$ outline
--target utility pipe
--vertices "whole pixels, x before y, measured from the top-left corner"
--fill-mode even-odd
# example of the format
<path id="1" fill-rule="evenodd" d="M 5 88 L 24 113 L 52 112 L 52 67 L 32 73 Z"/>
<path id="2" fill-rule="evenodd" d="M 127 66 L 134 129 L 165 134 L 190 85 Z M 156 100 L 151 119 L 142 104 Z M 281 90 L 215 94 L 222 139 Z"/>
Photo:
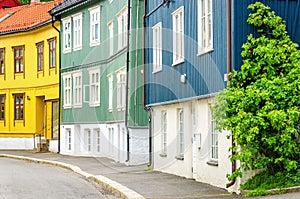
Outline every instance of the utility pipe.
<path id="1" fill-rule="evenodd" d="M 230 77 L 229 75 L 232 70 L 231 66 L 232 62 L 232 58 L 231 49 L 232 51 L 231 42 L 231 0 L 227 0 L 227 69 L 228 81 L 230 81 Z M 232 181 L 226 184 L 226 188 L 228 188 L 234 185 L 236 181 L 236 177 L 234 177 Z M 232 163 L 232 172 L 233 174 L 236 170 L 236 161 L 235 159 Z M 233 137 L 232 138 L 232 147 L 235 147 L 235 141 Z M 234 152 L 232 152 L 232 155 L 234 155 Z"/>
<path id="2" fill-rule="evenodd" d="M 126 89 L 125 108 L 125 126 L 127 138 L 127 157 L 126 162 L 129 162 L 130 158 L 130 136 L 128 126 L 128 121 L 129 97 L 129 72 L 130 54 L 130 35 L 131 25 L 130 21 L 131 17 L 130 18 L 131 8 L 131 0 L 128 0 L 128 4 L 127 8 L 128 12 L 127 23 L 127 42 L 126 61 Z"/>
<path id="3" fill-rule="evenodd" d="M 147 0 L 144 0 L 144 6 L 143 25 L 143 58 L 143 74 L 144 88 L 143 86 L 144 92 L 143 91 L 144 97 L 144 110 L 147 111 L 148 115 L 149 133 L 148 137 L 149 141 L 148 140 L 149 149 L 148 154 L 149 152 L 149 159 L 148 166 L 151 166 L 153 162 L 152 159 L 152 120 L 151 122 L 152 115 L 152 111 L 151 107 L 147 107 L 146 104 L 146 87 L 147 85 L 145 84 L 146 76 L 146 28 L 148 27 L 146 27 L 147 7 Z"/>
<path id="4" fill-rule="evenodd" d="M 58 38 L 57 42 L 58 40 L 59 48 L 59 64 L 58 68 L 59 74 L 59 100 L 58 104 L 59 102 L 58 119 L 58 152 L 56 153 L 60 153 L 60 139 L 61 135 L 60 128 L 61 121 L 60 123 L 61 117 L 61 69 L 60 71 L 61 67 L 61 55 L 60 57 L 61 47 L 60 41 Z M 54 19 L 56 19 L 53 15 L 52 18 L 52 26 L 59 34 L 59 38 L 60 36 L 60 30 L 57 28 L 56 28 L 54 24 L 56 20 Z"/>

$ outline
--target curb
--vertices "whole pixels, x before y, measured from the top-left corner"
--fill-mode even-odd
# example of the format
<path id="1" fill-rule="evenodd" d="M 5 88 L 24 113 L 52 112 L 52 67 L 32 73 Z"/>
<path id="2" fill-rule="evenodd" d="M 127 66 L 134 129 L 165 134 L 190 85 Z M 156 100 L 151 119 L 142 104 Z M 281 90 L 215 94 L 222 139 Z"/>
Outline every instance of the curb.
<path id="1" fill-rule="evenodd" d="M 82 170 L 81 169 L 80 167 L 69 164 L 64 163 L 62 162 L 46 160 L 21 156 L 12 155 L 4 154 L 0 154 L 0 157 L 10 158 L 15 159 L 38 163 L 43 164 L 47 164 L 57 166 L 66 169 L 70 170 L 86 178 L 87 179 L 92 181 L 102 186 L 113 193 L 117 196 L 122 198 L 123 199 L 145 199 L 145 197 L 123 185 L 104 176 L 100 175 L 93 175 Z"/>
<path id="2" fill-rule="evenodd" d="M 292 187 L 282 188 L 278 188 L 267 190 L 266 190 L 269 194 L 270 195 L 276 195 L 284 193 L 287 193 L 300 192 L 300 186 L 296 186 Z M 254 191 L 252 190 L 242 190 L 241 193 L 241 195 L 245 195 L 248 192 Z"/>

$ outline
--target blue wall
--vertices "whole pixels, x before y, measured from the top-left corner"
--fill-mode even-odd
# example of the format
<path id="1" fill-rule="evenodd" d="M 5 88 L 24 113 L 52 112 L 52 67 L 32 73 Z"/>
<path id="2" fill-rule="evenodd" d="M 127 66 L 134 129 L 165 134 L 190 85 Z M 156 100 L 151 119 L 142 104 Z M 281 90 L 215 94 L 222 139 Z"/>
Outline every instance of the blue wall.
<path id="1" fill-rule="evenodd" d="M 145 68 L 146 76 L 145 80 L 146 94 L 146 104 L 150 105 L 193 97 L 201 96 L 217 92 L 225 87 L 226 83 L 223 80 L 224 73 L 227 73 L 227 29 L 226 0 L 213 0 L 213 24 L 214 36 L 213 45 L 214 51 L 197 57 L 198 26 L 197 21 L 197 0 L 173 0 L 169 6 L 165 5 L 145 19 L 147 28 L 146 33 L 146 64 Z M 232 70 L 239 70 L 242 63 L 241 52 L 242 50 L 241 45 L 246 42 L 248 34 L 257 32 L 252 26 L 248 25 L 246 21 L 250 12 L 248 5 L 257 1 L 261 1 L 267 5 L 286 21 L 288 32 L 294 42 L 300 44 L 300 0 L 232 0 Z M 184 5 L 185 41 L 185 63 L 176 66 L 172 66 L 172 12 Z M 153 74 L 152 65 L 152 31 L 151 27 L 159 22 L 162 22 L 163 31 L 163 71 Z M 148 0 L 146 9 L 148 14 L 159 5 L 164 0 Z M 187 84 L 180 83 L 179 79 L 181 74 L 187 74 Z"/>
<path id="2" fill-rule="evenodd" d="M 233 0 L 232 7 L 233 5 L 233 16 L 232 14 L 233 22 L 232 26 L 233 32 L 233 46 L 233 60 L 232 64 L 234 70 L 239 70 L 242 63 L 241 53 L 242 49 L 241 47 L 244 42 L 245 44 L 247 37 L 250 33 L 255 33 L 255 30 L 253 26 L 248 25 L 246 21 L 251 10 L 247 9 L 248 5 L 257 1 L 259 1 L 269 6 L 275 13 L 283 18 L 286 22 L 288 34 L 290 35 L 292 40 L 300 45 L 300 0 Z"/>
<path id="3" fill-rule="evenodd" d="M 173 0 L 169 6 L 165 5 L 146 18 L 146 65 L 145 67 L 146 77 L 145 81 L 146 85 L 146 104 L 153 104 L 204 95 L 217 92 L 225 87 L 225 83 L 223 79 L 224 74 L 227 73 L 227 60 L 226 55 L 227 51 L 226 12 L 226 0 L 213 0 L 213 25 L 214 35 L 213 46 L 214 50 L 208 53 L 198 56 L 198 15 L 198 0 Z M 173 60 L 172 53 L 172 13 L 183 5 L 184 7 L 184 22 L 185 44 L 185 59 L 184 63 L 172 67 Z M 163 68 L 161 72 L 153 74 L 152 59 L 152 27 L 162 21 L 163 35 L 163 42 L 162 46 L 163 50 Z M 159 5 L 164 0 L 149 0 L 147 6 L 147 13 L 149 13 Z M 185 74 L 187 82 L 184 84 L 180 83 L 180 75 Z"/>

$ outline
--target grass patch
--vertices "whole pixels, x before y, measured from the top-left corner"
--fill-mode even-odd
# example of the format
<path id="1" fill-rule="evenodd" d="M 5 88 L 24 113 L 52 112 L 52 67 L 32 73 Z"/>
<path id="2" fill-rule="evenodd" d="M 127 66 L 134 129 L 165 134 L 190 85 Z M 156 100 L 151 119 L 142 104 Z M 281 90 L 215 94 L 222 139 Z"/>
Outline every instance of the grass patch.
<path id="1" fill-rule="evenodd" d="M 248 180 L 242 186 L 241 184 L 241 189 L 244 190 L 251 190 L 244 195 L 249 196 L 261 196 L 269 194 L 270 193 L 266 190 L 272 189 L 279 188 L 285 188 L 289 187 L 298 186 L 300 185 L 300 170 L 292 173 L 288 172 L 279 172 L 274 175 L 271 175 L 268 171 L 264 171 L 254 176 Z"/>
<path id="2" fill-rule="evenodd" d="M 152 171 L 153 169 L 152 165 L 150 166 L 149 166 L 145 168 L 144 167 L 144 171 Z"/>
<path id="3" fill-rule="evenodd" d="M 250 192 L 246 192 L 245 196 L 248 197 L 263 196 L 269 195 L 270 193 L 270 192 L 264 189 L 260 188 L 257 188 L 259 189 L 248 191 Z"/>

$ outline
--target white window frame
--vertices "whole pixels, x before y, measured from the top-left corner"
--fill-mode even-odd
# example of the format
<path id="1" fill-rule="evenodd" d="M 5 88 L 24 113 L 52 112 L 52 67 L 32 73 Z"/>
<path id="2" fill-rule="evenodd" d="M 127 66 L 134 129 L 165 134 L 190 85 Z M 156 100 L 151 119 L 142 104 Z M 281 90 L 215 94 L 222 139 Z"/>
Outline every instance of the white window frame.
<path id="1" fill-rule="evenodd" d="M 72 24 L 71 17 L 67 17 L 69 18 L 66 18 L 62 20 L 63 26 L 63 53 L 66 53 L 71 52 L 72 42 Z"/>
<path id="2" fill-rule="evenodd" d="M 78 13 L 78 14 L 72 16 L 73 18 L 73 49 L 74 51 L 81 50 L 82 48 L 82 13 Z"/>
<path id="3" fill-rule="evenodd" d="M 114 53 L 114 24 L 112 20 L 109 24 L 108 22 L 109 39 L 109 54 L 111 57 Z"/>
<path id="4" fill-rule="evenodd" d="M 66 147 L 68 151 L 71 151 L 72 149 L 72 132 L 70 128 L 67 128 L 66 131 L 66 144 L 67 146 Z"/>
<path id="5" fill-rule="evenodd" d="M 96 139 L 96 152 L 99 152 L 97 153 L 101 152 L 101 132 L 99 128 L 95 129 L 94 128 L 94 132 Z"/>
<path id="6" fill-rule="evenodd" d="M 212 0 L 198 0 L 198 55 L 200 55 L 209 52 L 213 50 L 213 17 Z M 209 30 L 208 34 L 207 35 L 205 30 Z M 204 4 L 204 9 L 203 7 Z M 210 39 L 209 37 L 210 34 Z"/>
<path id="7" fill-rule="evenodd" d="M 162 70 L 162 23 L 160 22 L 154 26 L 152 27 L 153 37 L 153 73 L 154 73 L 158 72 Z"/>
<path id="8" fill-rule="evenodd" d="M 117 81 L 117 109 L 118 111 L 125 110 L 126 96 L 126 69 L 127 68 L 123 67 L 116 71 Z"/>
<path id="9" fill-rule="evenodd" d="M 100 106 L 100 68 L 97 68 L 93 69 L 89 69 L 89 75 L 90 91 L 89 104 L 91 107 Z M 94 82 L 93 80 L 93 76 L 95 77 Z"/>
<path id="10" fill-rule="evenodd" d="M 120 50 L 127 46 L 127 39 L 128 17 L 128 9 L 126 5 L 116 16 L 117 16 L 118 28 L 118 50 Z"/>
<path id="11" fill-rule="evenodd" d="M 82 73 L 83 72 L 80 71 L 76 72 L 72 74 L 73 78 L 73 105 L 75 108 L 79 108 L 82 107 Z"/>
<path id="12" fill-rule="evenodd" d="M 112 112 L 113 108 L 113 76 L 114 75 L 110 74 L 106 77 L 108 77 L 108 84 L 109 82 L 108 86 L 109 84 L 108 90 L 109 94 L 108 98 L 109 96 L 108 100 L 109 104 L 108 102 L 108 108 L 109 112 Z"/>
<path id="13" fill-rule="evenodd" d="M 173 66 L 180 64 L 184 62 L 184 7 L 182 6 L 172 13 L 173 29 Z"/>
<path id="14" fill-rule="evenodd" d="M 162 149 L 161 151 L 163 155 L 166 155 L 167 153 L 167 111 L 165 110 L 164 109 L 161 113 L 161 142 L 162 146 L 161 144 Z"/>
<path id="15" fill-rule="evenodd" d="M 64 100 L 64 106 L 63 104 L 64 109 L 71 108 L 72 106 L 72 78 L 71 74 L 64 74 L 62 75 L 63 79 L 63 84 Z"/>
<path id="16" fill-rule="evenodd" d="M 109 129 L 108 127 L 109 135 L 109 151 L 112 156 L 114 156 L 114 135 L 115 137 L 114 133 L 114 129 L 115 128 L 111 127 Z"/>
<path id="17" fill-rule="evenodd" d="M 178 131 L 177 129 L 178 133 L 178 156 L 179 158 L 183 158 L 184 156 L 185 147 L 184 138 L 184 112 L 183 108 L 179 108 L 177 111 L 177 125 Z"/>
<path id="18" fill-rule="evenodd" d="M 100 23 L 100 6 L 97 6 L 90 9 L 89 8 L 90 18 L 90 47 L 95 46 L 100 44 L 100 28 L 101 30 Z M 98 31 L 96 28 L 98 25 Z"/>
<path id="19" fill-rule="evenodd" d="M 218 154 L 219 156 L 218 149 L 218 137 L 219 133 L 217 129 L 216 131 L 215 124 L 215 122 L 213 118 L 213 112 L 214 111 L 210 110 L 210 127 L 211 143 L 211 159 L 214 161 L 218 161 Z"/>
<path id="20" fill-rule="evenodd" d="M 85 142 L 86 150 L 87 152 L 91 152 L 92 150 L 92 138 L 91 129 L 85 129 L 84 132 L 85 138 Z"/>

